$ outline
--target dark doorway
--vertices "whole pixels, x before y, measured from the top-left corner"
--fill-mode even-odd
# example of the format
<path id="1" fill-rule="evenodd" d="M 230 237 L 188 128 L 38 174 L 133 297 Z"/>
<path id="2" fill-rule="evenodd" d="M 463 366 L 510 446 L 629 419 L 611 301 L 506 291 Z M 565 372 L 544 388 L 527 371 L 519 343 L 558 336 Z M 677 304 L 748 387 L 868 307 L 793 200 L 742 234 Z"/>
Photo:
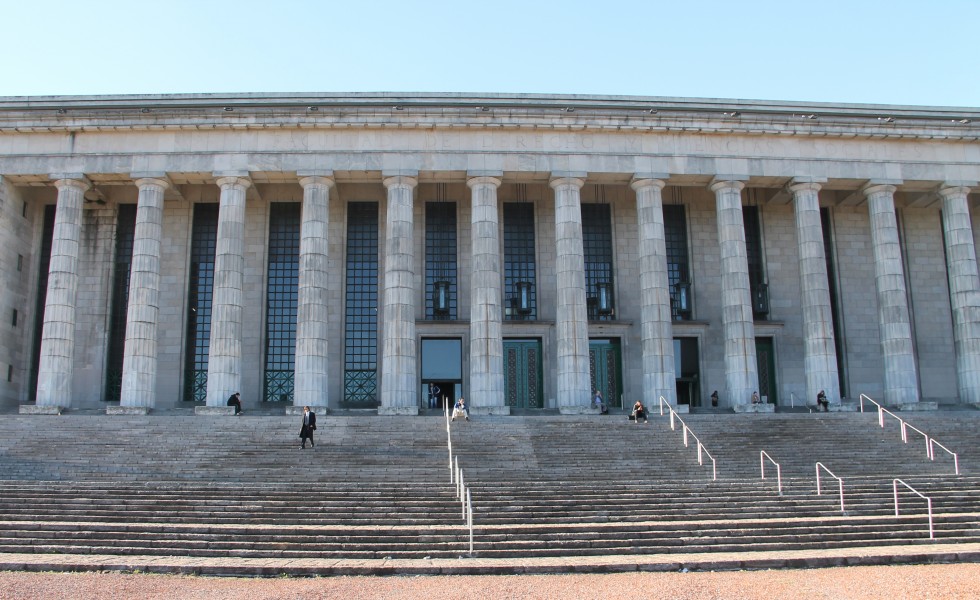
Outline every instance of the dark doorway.
<path id="1" fill-rule="evenodd" d="M 618 407 L 622 406 L 621 396 L 623 392 L 621 380 L 621 351 L 618 339 L 592 339 L 589 346 L 590 370 L 592 388 L 601 392 L 607 406 Z"/>
<path id="2" fill-rule="evenodd" d="M 778 400 L 777 393 L 777 385 L 775 377 L 774 342 L 773 337 L 759 337 L 755 339 L 756 348 L 758 373 L 759 383 L 759 394 L 761 401 L 776 404 Z"/>
<path id="3" fill-rule="evenodd" d="M 462 343 L 460 338 L 426 338 L 421 340 L 421 377 L 420 404 L 423 409 L 442 409 L 447 405 L 452 406 L 462 385 Z"/>
<path id="4" fill-rule="evenodd" d="M 513 408 L 542 408 L 542 386 L 541 341 L 537 339 L 505 339 L 503 344 L 505 383 L 505 400 L 507 405 Z"/>
<path id="5" fill-rule="evenodd" d="M 673 338 L 677 401 L 679 405 L 687 404 L 692 407 L 698 407 L 702 405 L 701 401 L 699 381 L 699 360 L 698 339 L 694 337 L 688 338 Z"/>

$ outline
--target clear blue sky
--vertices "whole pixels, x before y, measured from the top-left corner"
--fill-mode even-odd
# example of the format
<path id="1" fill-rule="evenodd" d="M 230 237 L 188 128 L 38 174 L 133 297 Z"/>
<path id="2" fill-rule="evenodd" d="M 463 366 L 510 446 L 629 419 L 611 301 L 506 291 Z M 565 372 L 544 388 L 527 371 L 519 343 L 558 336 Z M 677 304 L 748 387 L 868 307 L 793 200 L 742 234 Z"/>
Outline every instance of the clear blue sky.
<path id="1" fill-rule="evenodd" d="M 975 33 L 980 20 L 980 0 L 885 1 L 859 0 L 684 1 L 567 0 L 553 3 L 528 0 L 440 1 L 154 0 L 6 0 L 0 14 L 0 96 L 44 95 L 247 92 L 495 92 L 663 96 L 930 105 L 980 107 L 980 44 Z"/>

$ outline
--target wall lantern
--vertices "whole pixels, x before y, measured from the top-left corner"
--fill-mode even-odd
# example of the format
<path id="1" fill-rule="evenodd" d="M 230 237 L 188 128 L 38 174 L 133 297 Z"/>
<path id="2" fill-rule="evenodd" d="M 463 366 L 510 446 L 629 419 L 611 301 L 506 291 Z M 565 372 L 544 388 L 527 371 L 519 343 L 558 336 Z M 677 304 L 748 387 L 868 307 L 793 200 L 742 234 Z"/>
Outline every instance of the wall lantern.
<path id="1" fill-rule="evenodd" d="M 435 281 L 433 285 L 433 309 L 435 313 L 442 314 L 447 314 L 449 311 L 449 290 L 450 282 L 443 280 Z"/>
<path id="2" fill-rule="evenodd" d="M 677 313 L 686 317 L 690 316 L 691 310 L 691 286 L 690 282 L 684 281 L 680 281 L 674 285 L 676 308 Z"/>
<path id="3" fill-rule="evenodd" d="M 613 301 L 612 288 L 610 282 L 601 282 L 596 284 L 597 294 L 597 299 L 596 301 L 598 313 L 607 315 L 613 313 Z"/>
<path id="4" fill-rule="evenodd" d="M 518 313 L 524 315 L 528 314 L 532 311 L 531 304 L 531 283 L 527 281 L 518 281 L 515 285 L 517 290 L 516 307 Z"/>
<path id="5" fill-rule="evenodd" d="M 752 292 L 753 313 L 761 315 L 768 315 L 769 311 L 769 303 L 768 284 L 764 283 L 757 283 Z"/>

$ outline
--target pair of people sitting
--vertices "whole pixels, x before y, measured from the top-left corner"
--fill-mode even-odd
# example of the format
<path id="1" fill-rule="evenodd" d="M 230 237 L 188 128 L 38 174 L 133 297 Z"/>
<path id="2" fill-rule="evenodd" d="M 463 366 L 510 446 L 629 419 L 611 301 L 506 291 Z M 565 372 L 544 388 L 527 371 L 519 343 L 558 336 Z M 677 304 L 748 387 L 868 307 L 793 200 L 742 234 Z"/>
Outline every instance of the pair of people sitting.
<path id="1" fill-rule="evenodd" d="M 455 402 L 451 419 L 453 422 L 458 417 L 464 418 L 467 421 L 469 421 L 468 410 L 466 406 L 464 398 L 460 397 Z"/>

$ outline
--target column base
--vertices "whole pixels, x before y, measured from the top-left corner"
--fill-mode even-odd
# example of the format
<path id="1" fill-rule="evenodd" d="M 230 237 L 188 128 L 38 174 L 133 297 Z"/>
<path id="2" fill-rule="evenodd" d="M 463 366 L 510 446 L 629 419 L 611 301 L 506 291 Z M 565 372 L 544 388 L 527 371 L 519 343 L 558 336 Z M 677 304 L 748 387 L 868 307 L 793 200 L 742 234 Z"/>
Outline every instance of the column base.
<path id="1" fill-rule="evenodd" d="M 195 406 L 195 415 L 204 416 L 235 416 L 235 406 Z"/>
<path id="2" fill-rule="evenodd" d="M 388 407 L 382 406 L 378 408 L 378 416 L 419 416 L 419 406 L 410 406 Z"/>
<path id="3" fill-rule="evenodd" d="M 511 406 L 489 406 L 487 407 L 473 407 L 469 408 L 469 412 L 474 415 L 484 415 L 482 416 L 499 415 L 507 416 L 511 415 Z"/>
<path id="4" fill-rule="evenodd" d="M 303 414 L 304 410 L 304 406 L 289 405 L 285 407 L 284 414 L 288 416 L 299 416 Z M 329 411 L 328 407 L 324 406 L 319 406 L 309 405 L 311 412 L 320 415 L 326 415 Z"/>
<path id="5" fill-rule="evenodd" d="M 147 415 L 150 411 L 149 407 L 119 406 L 111 405 L 106 407 L 106 415 Z"/>
<path id="6" fill-rule="evenodd" d="M 761 403 L 753 404 L 737 404 L 732 407 L 735 413 L 775 413 L 775 405 L 768 403 Z"/>
<path id="7" fill-rule="evenodd" d="M 903 412 L 926 411 L 933 411 L 938 410 L 938 402 L 932 401 L 922 401 L 918 402 L 899 404 L 894 407 L 896 409 Z"/>
<path id="8" fill-rule="evenodd" d="M 590 405 L 583 406 L 565 406 L 559 407 L 559 414 L 566 415 L 581 415 L 585 414 L 600 415 L 600 410 L 598 407 L 594 407 Z"/>
<path id="9" fill-rule="evenodd" d="M 19 414 L 38 415 L 61 415 L 63 408 L 56 406 L 19 405 Z"/>

